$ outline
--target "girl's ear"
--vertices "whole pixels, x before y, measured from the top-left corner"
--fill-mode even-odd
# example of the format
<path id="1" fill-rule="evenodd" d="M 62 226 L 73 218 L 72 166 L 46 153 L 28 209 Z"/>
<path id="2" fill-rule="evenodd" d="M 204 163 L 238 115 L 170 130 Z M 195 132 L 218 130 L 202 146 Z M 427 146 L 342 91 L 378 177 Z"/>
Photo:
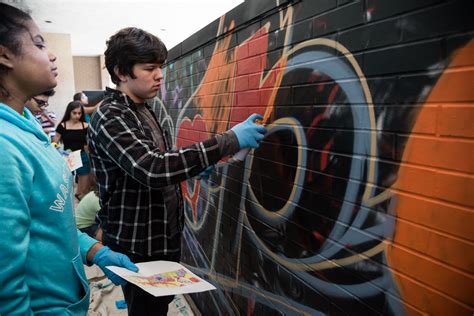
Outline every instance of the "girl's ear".
<path id="1" fill-rule="evenodd" d="M 117 77 L 118 77 L 121 82 L 127 82 L 128 76 L 122 74 L 119 70 L 117 66 L 114 67 L 114 72 Z"/>
<path id="2" fill-rule="evenodd" d="M 0 64 L 8 69 L 12 69 L 13 67 L 12 59 L 14 56 L 10 50 L 4 46 L 2 45 L 0 45 Z"/>

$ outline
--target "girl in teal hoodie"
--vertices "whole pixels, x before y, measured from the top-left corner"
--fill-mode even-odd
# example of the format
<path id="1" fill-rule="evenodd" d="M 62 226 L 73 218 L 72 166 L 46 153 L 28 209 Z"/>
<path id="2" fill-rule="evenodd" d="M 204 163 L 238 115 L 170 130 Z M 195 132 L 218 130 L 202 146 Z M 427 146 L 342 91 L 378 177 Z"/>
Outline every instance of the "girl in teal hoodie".
<path id="1" fill-rule="evenodd" d="M 57 69 L 54 63 L 56 57 L 48 51 L 38 28 L 29 15 L 9 5 L 0 3 L 0 213 L 0 315 L 18 314 L 23 315 L 45 314 L 64 315 L 86 315 L 89 302 L 89 290 L 83 267 L 84 263 L 94 263 L 103 269 L 105 274 L 117 285 L 126 282 L 104 267 L 108 265 L 115 265 L 138 271 L 137 267 L 124 255 L 114 252 L 86 235 L 77 231 L 73 215 L 73 195 L 72 176 L 67 166 L 31 113 L 23 106 L 28 99 L 56 86 Z"/>

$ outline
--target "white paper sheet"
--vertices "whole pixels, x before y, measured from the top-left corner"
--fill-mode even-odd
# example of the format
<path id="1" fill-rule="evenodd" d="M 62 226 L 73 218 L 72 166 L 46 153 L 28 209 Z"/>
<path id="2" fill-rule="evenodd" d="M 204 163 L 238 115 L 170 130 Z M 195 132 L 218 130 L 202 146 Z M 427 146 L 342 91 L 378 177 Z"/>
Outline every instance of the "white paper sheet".
<path id="1" fill-rule="evenodd" d="M 81 156 L 81 150 L 77 150 L 72 152 L 67 156 L 64 156 L 64 158 L 70 170 L 73 171 L 83 166 Z"/>
<path id="2" fill-rule="evenodd" d="M 138 273 L 119 267 L 113 266 L 107 266 L 107 268 L 129 282 L 134 284 L 146 291 L 155 296 L 162 296 L 180 294 L 200 292 L 217 289 L 213 285 L 195 275 L 181 264 L 169 261 L 155 261 L 151 262 L 136 263 L 139 269 Z"/>

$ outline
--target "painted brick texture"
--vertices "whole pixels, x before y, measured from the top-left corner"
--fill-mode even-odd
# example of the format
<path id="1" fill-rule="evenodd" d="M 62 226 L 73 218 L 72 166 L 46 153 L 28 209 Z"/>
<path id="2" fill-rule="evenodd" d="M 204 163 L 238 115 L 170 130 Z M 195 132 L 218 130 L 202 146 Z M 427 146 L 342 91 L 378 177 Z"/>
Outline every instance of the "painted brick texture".
<path id="1" fill-rule="evenodd" d="M 183 261 L 191 269 L 217 286 L 218 290 L 192 295 L 203 315 L 319 315 L 471 315 L 474 311 L 474 39 L 474 2 L 459 0 L 368 0 L 354 1 L 330 0 L 310 1 L 249 0 L 170 50 L 161 92 L 154 102 L 154 109 L 162 125 L 171 131 L 173 146 L 182 147 L 227 130 L 253 113 L 260 113 L 269 131 L 262 144 L 241 163 L 221 163 L 208 181 L 193 179 L 183 183 L 186 220 L 183 242 Z"/>

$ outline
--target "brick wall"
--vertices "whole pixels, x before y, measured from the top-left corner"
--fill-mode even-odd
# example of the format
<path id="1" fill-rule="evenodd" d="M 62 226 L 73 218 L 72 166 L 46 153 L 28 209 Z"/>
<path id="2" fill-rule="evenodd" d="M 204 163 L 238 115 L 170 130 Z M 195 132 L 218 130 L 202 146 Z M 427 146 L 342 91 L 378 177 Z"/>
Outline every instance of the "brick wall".
<path id="1" fill-rule="evenodd" d="M 193 179 L 183 184 L 187 225 L 183 234 L 183 260 L 193 271 L 214 283 L 218 290 L 192 295 L 203 315 L 349 314 L 353 315 L 392 314 L 472 315 L 474 308 L 474 109 L 474 32 L 474 1 L 404 0 L 311 0 L 296 1 L 272 0 L 249 0 L 172 49 L 165 70 L 165 83 L 153 105 L 161 123 L 170 130 L 174 146 L 181 147 L 224 131 L 254 112 L 262 114 L 269 131 L 262 145 L 239 164 L 221 164 L 207 181 Z"/>

